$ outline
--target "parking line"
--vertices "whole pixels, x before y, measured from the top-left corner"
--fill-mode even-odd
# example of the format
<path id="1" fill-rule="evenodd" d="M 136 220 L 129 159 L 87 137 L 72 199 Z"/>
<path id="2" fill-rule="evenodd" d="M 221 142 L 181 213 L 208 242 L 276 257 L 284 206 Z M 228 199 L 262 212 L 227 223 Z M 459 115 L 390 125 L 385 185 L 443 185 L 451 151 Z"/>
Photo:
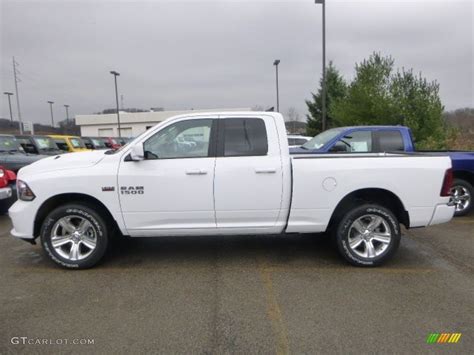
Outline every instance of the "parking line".
<path id="1" fill-rule="evenodd" d="M 258 266 L 261 278 L 264 286 L 267 306 L 267 315 L 271 322 L 272 329 L 276 340 L 276 353 L 279 355 L 285 355 L 290 353 L 287 333 L 282 316 L 282 314 L 275 295 L 272 281 L 271 268 L 267 268 L 263 262 L 258 261 Z"/>

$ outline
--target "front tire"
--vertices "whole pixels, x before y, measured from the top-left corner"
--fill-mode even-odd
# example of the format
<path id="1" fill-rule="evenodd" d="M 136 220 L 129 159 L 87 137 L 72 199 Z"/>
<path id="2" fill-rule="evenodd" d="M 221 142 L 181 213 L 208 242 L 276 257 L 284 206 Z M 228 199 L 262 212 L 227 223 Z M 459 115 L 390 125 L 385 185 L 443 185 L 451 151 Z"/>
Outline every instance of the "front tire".
<path id="1" fill-rule="evenodd" d="M 340 219 L 335 236 L 339 252 L 350 264 L 357 266 L 377 266 L 382 264 L 392 257 L 398 248 L 400 243 L 401 235 L 399 223 L 395 215 L 388 209 L 375 204 L 365 204 L 359 207 L 355 207 L 349 211 Z"/>
<path id="2" fill-rule="evenodd" d="M 44 220 L 40 233 L 42 246 L 45 252 L 52 261 L 61 266 L 67 268 L 84 269 L 92 267 L 101 260 L 106 251 L 108 243 L 107 225 L 101 215 L 92 208 L 88 206 L 80 204 L 65 204 L 52 211 Z"/>

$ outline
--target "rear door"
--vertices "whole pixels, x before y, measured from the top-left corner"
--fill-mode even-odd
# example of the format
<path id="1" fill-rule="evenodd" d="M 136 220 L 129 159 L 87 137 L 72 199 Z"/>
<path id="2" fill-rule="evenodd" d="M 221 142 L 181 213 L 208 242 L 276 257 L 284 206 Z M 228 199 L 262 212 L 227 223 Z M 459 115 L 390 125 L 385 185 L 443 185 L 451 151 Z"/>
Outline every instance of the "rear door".
<path id="1" fill-rule="evenodd" d="M 280 212 L 282 201 L 283 177 L 280 150 L 276 125 L 273 117 L 268 116 L 260 117 L 219 117 L 218 124 L 217 155 L 215 172 L 214 193 L 217 228 L 223 231 L 232 231 L 232 233 L 245 233 L 252 229 L 259 228 L 270 228 L 275 226 Z"/>

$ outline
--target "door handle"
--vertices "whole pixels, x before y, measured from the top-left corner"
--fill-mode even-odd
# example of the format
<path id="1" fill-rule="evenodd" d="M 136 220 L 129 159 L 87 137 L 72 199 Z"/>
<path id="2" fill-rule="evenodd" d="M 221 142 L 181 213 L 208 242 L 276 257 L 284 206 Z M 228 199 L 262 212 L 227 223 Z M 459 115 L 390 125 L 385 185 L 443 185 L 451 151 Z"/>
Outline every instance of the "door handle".
<path id="1" fill-rule="evenodd" d="M 260 174 L 271 174 L 276 173 L 276 168 L 256 168 L 255 171 L 255 173 Z"/>
<path id="2" fill-rule="evenodd" d="M 203 175 L 207 174 L 207 171 L 202 169 L 188 169 L 187 171 L 186 169 L 186 174 L 189 175 Z"/>

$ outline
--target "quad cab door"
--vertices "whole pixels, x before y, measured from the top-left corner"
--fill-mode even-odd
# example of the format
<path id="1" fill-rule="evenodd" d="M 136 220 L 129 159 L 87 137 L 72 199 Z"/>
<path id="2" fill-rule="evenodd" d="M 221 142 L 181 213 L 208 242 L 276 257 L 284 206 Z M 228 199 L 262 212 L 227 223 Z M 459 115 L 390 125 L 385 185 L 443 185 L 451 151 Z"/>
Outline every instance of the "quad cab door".
<path id="1" fill-rule="evenodd" d="M 283 178 L 281 153 L 276 124 L 272 116 L 250 117 L 223 117 L 219 118 L 218 138 L 214 188 L 216 216 L 218 231 L 223 234 L 244 234 L 255 233 L 262 230 L 276 228 L 275 232 L 280 232 L 276 225 L 282 208 Z"/>
<path id="2" fill-rule="evenodd" d="M 119 195 L 123 218 L 129 234 L 133 236 L 187 235 L 216 231 L 213 188 L 214 180 L 216 139 L 214 138 L 217 127 L 217 117 L 190 117 L 174 120 L 144 141 L 144 161 L 131 161 L 125 156 L 120 164 L 118 176 Z"/>

